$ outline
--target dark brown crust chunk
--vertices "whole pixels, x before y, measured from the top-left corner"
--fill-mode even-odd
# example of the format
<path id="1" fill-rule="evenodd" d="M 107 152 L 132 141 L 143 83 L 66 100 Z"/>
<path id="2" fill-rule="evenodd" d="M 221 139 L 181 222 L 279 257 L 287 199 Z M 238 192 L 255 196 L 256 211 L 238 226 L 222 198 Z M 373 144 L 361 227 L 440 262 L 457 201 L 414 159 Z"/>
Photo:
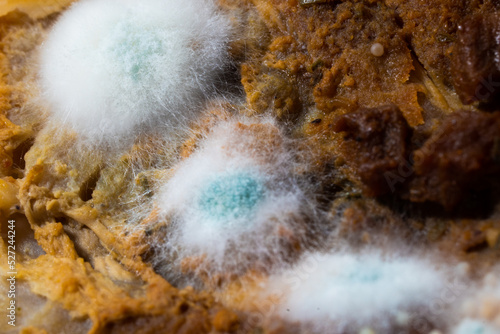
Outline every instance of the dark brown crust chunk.
<path id="1" fill-rule="evenodd" d="M 457 40 L 452 53 L 451 62 L 454 86 L 461 100 L 465 104 L 470 104 L 478 101 L 487 104 L 499 99 L 500 91 L 500 19 L 500 15 L 496 12 L 487 14 L 479 13 L 466 18 L 460 26 L 457 35 Z"/>
<path id="2" fill-rule="evenodd" d="M 442 125 L 425 143 L 420 149 L 414 152 L 414 160 L 415 178 L 411 183 L 409 195 L 410 200 L 417 202 L 430 201 L 442 204 L 445 208 L 450 209 L 456 205 L 471 191 L 492 187 L 495 177 L 498 178 L 500 171 L 499 147 L 500 141 L 500 111 L 492 114 L 479 112 L 459 111 L 447 117 Z"/>
<path id="3" fill-rule="evenodd" d="M 364 194 L 368 196 L 379 196 L 392 192 L 413 202 L 432 202 L 441 204 L 445 209 L 450 210 L 473 193 L 493 188 L 500 176 L 500 112 L 490 113 L 463 111 L 456 112 L 447 117 L 443 123 L 425 143 L 411 154 L 408 145 L 409 127 L 398 109 L 392 105 L 378 108 L 364 109 L 339 117 L 334 124 L 334 131 L 345 132 L 344 142 L 340 151 L 354 177 L 354 181 L 359 181 Z"/>
<path id="4" fill-rule="evenodd" d="M 392 105 L 388 105 L 377 108 L 362 108 L 355 112 L 344 115 L 338 118 L 333 127 L 333 131 L 346 133 L 341 151 L 348 165 L 352 167 L 362 182 L 362 188 L 364 193 L 369 196 L 378 196 L 390 191 L 390 184 L 386 181 L 387 174 L 397 172 L 398 167 L 405 162 L 407 155 L 407 141 L 409 133 L 409 128 L 405 119 L 398 108 Z"/>

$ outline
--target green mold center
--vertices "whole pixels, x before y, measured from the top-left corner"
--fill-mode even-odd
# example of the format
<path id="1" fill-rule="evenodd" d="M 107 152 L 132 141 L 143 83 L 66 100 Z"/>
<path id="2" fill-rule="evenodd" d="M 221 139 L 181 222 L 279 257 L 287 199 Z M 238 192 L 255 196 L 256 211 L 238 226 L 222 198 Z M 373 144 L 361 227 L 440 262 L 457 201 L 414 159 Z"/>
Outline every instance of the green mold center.
<path id="1" fill-rule="evenodd" d="M 216 176 L 203 187 L 199 198 L 198 205 L 202 215 L 210 220 L 214 220 L 218 222 L 229 223 L 236 220 L 249 219 L 255 212 L 257 207 L 264 197 L 265 189 L 261 181 L 255 176 L 249 173 L 240 172 Z"/>
<path id="2" fill-rule="evenodd" d="M 150 29 L 134 29 L 130 26 L 124 23 L 119 23 L 114 32 L 115 37 L 110 50 L 114 56 L 116 64 L 121 67 L 124 72 L 128 74 L 131 79 L 136 82 L 142 80 L 146 75 L 150 75 L 154 68 L 151 68 L 154 57 L 161 57 L 164 53 L 168 52 L 156 32 Z"/>

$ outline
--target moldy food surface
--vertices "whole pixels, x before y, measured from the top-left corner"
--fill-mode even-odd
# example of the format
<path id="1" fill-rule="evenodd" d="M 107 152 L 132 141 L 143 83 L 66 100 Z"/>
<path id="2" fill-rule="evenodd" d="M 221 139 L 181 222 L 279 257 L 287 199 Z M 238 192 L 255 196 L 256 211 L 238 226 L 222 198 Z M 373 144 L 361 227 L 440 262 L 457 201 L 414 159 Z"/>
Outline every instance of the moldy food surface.
<path id="1" fill-rule="evenodd" d="M 167 0 L 115 1 L 8 0 L 0 8 L 0 308 L 8 307 L 8 220 L 16 221 L 16 328 L 0 321 L 1 333 L 197 333 L 460 334 L 499 332 L 500 288 L 500 88 L 500 4 L 495 0 L 306 0 L 211 0 L 180 2 Z M 94 25 L 97 10 L 101 25 Z"/>

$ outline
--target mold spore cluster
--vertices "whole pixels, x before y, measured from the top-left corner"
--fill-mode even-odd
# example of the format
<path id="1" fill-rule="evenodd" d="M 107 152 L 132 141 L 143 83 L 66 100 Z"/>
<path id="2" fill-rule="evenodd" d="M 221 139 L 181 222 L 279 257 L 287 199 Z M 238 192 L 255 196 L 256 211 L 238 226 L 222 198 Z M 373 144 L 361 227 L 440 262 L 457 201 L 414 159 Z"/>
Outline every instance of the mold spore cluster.
<path id="1" fill-rule="evenodd" d="M 293 174 L 294 157 L 290 152 L 280 131 L 270 120 L 248 125 L 233 118 L 214 127 L 210 134 L 200 142 L 199 148 L 188 158 L 179 164 L 170 180 L 162 188 L 157 201 L 162 217 L 170 223 L 168 237 L 161 241 L 159 247 L 164 251 L 165 263 L 170 263 L 175 256 L 180 261 L 187 258 L 202 258 L 204 264 L 199 267 L 212 273 L 243 272 L 259 263 L 279 263 L 286 259 L 285 253 L 297 243 L 303 242 L 305 225 L 310 213 L 306 193 Z"/>
<path id="2" fill-rule="evenodd" d="M 459 324 L 454 330 L 451 334 L 495 334 L 500 332 L 500 328 L 493 325 L 483 320 L 483 321 L 475 319 L 466 318 L 462 321 Z"/>
<path id="3" fill-rule="evenodd" d="M 279 316 L 293 323 L 298 322 L 307 326 L 315 333 L 330 333 L 359 332 L 364 328 L 371 328 L 378 333 L 389 332 L 395 325 L 405 330 L 421 325 L 413 322 L 423 321 L 418 318 L 412 318 L 416 310 L 426 310 L 431 313 L 430 308 L 433 302 L 441 298 L 453 274 L 447 266 L 436 267 L 430 260 L 417 257 L 392 255 L 384 257 L 377 249 L 369 252 L 357 253 L 350 252 L 322 253 L 313 252 L 305 255 L 300 261 L 290 268 L 270 276 L 264 293 L 279 298 L 275 310 Z M 444 321 L 444 314 L 440 314 L 440 321 Z M 428 316 L 425 312 L 417 316 Z"/>
<path id="4" fill-rule="evenodd" d="M 228 45 L 231 35 L 230 21 L 216 6 L 212 0 L 187 0 L 182 2 L 171 0 L 83 0 L 76 3 L 62 15 L 51 31 L 41 50 L 40 71 L 40 83 L 44 97 L 48 102 L 53 119 L 93 142 L 114 144 L 130 141 L 140 133 L 155 128 L 174 130 L 193 117 L 205 99 L 213 95 L 222 74 L 229 64 Z"/>

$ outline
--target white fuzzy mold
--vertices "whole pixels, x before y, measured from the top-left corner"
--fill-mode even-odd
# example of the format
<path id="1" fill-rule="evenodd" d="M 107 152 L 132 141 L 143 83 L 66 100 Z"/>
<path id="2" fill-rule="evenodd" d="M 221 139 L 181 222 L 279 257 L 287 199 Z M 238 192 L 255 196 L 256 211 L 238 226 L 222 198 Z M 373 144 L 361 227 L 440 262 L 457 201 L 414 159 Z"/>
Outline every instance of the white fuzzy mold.
<path id="1" fill-rule="evenodd" d="M 274 309 L 279 316 L 291 322 L 298 322 L 310 327 L 315 333 L 331 332 L 332 333 L 357 332 L 366 327 L 372 327 L 378 332 L 386 332 L 397 326 L 421 330 L 418 326 L 428 327 L 427 319 L 432 321 L 434 303 L 441 302 L 443 295 L 449 293 L 447 270 L 437 269 L 430 262 L 419 258 L 405 257 L 383 258 L 378 251 L 367 254 L 323 254 L 313 253 L 306 256 L 292 268 L 281 273 L 270 276 L 266 292 L 278 300 Z M 430 333 L 431 327 L 426 329 Z M 440 318 L 445 315 L 440 313 Z"/>
<path id="2" fill-rule="evenodd" d="M 454 330 L 451 334 L 496 334 L 500 333 L 500 328 L 492 325 L 492 324 L 485 321 L 467 318 L 462 321 Z"/>
<path id="3" fill-rule="evenodd" d="M 173 176 L 162 188 L 157 202 L 162 216 L 169 221 L 169 236 L 159 246 L 167 257 L 176 256 L 178 260 L 198 258 L 203 260 L 198 270 L 219 273 L 235 271 L 242 272 L 255 265 L 265 266 L 282 261 L 288 257 L 287 252 L 301 243 L 303 247 L 304 223 L 310 215 L 307 197 L 292 173 L 293 157 L 287 149 L 279 130 L 272 123 L 246 124 L 234 120 L 217 125 L 207 137 L 201 141 L 198 150 L 187 159 L 178 165 Z"/>
<path id="4" fill-rule="evenodd" d="M 187 0 L 183 1 L 167 0 L 81 0 L 65 12 L 56 24 L 42 47 L 41 54 L 40 82 L 44 97 L 49 103 L 54 118 L 90 140 L 112 144 L 129 140 L 139 133 L 158 126 L 178 127 L 195 114 L 203 100 L 215 92 L 217 83 L 228 62 L 227 46 L 231 32 L 229 21 L 211 0 Z"/>

